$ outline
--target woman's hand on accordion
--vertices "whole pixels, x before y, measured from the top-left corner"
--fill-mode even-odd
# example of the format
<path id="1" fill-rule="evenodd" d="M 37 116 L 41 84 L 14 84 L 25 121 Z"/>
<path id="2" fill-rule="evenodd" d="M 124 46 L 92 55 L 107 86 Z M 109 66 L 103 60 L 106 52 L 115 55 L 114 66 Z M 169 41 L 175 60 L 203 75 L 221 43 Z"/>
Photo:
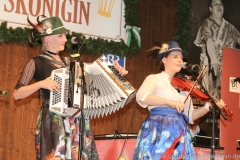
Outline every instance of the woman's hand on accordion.
<path id="1" fill-rule="evenodd" d="M 44 88 L 49 90 L 53 92 L 54 91 L 59 92 L 60 88 L 60 87 L 59 83 L 51 79 L 53 78 L 51 76 L 42 81 L 41 88 Z"/>
<path id="2" fill-rule="evenodd" d="M 118 70 L 120 75 L 123 76 L 129 73 L 128 72 L 127 70 L 126 70 L 121 66 L 119 64 L 117 60 L 116 59 L 113 63 L 114 67 Z"/>

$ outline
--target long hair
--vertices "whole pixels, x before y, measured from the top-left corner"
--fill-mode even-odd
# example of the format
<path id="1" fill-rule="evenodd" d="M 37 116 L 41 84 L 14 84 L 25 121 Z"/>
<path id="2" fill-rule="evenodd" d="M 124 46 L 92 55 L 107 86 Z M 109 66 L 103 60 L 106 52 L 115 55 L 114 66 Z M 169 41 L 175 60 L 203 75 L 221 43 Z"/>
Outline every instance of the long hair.
<path id="1" fill-rule="evenodd" d="M 41 53 L 43 53 L 47 51 L 47 45 L 44 38 L 46 37 L 41 37 L 42 44 L 41 49 Z"/>

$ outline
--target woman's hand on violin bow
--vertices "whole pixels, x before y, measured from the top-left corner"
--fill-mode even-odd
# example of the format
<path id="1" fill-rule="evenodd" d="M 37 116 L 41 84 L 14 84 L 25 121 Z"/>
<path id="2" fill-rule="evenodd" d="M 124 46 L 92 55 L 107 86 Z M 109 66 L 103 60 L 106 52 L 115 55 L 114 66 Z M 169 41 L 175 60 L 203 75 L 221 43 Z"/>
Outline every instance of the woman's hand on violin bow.
<path id="1" fill-rule="evenodd" d="M 184 104 L 180 102 L 169 100 L 168 101 L 168 105 L 172 108 L 177 108 L 175 109 L 179 112 L 177 113 L 181 113 L 184 108 Z"/>

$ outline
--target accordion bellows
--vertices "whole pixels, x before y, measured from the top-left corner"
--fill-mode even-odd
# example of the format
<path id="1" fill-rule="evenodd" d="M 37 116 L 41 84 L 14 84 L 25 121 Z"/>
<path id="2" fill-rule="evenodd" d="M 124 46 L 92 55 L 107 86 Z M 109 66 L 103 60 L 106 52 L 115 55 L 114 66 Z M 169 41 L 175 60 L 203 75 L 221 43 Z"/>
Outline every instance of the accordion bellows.
<path id="1" fill-rule="evenodd" d="M 136 91 L 134 87 L 130 84 L 124 76 L 119 75 L 118 71 L 114 67 L 112 63 L 103 55 L 92 63 L 84 63 L 84 71 L 82 71 L 79 62 L 71 62 L 69 75 L 65 69 L 60 69 L 52 71 L 52 78 L 56 77 L 63 80 L 58 80 L 61 86 L 61 90 L 58 94 L 53 92 L 50 93 L 50 102 L 49 106 L 51 111 L 62 116 L 66 117 L 79 116 L 81 111 L 83 111 L 84 115 L 90 118 L 94 118 L 107 115 L 113 113 L 123 107 L 127 104 L 135 97 Z M 63 70 L 61 74 L 59 70 Z M 67 97 L 68 101 L 67 102 L 65 97 Z"/>

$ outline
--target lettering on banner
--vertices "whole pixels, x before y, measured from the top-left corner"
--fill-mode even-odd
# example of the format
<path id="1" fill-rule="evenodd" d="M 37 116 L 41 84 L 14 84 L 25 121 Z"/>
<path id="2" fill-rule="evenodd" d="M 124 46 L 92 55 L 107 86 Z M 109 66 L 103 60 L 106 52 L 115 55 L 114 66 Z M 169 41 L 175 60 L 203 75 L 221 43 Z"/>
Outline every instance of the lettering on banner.
<path id="1" fill-rule="evenodd" d="M 17 27 L 24 27 L 29 26 L 26 19 L 28 15 L 30 19 L 34 19 L 40 15 L 44 15 L 48 17 L 52 17 L 56 16 L 60 18 L 63 22 L 65 27 L 72 31 L 72 32 L 81 33 L 87 37 L 85 38 L 101 38 L 111 40 L 118 42 L 122 40 L 125 36 L 124 0 L 117 1 L 111 0 L 0 0 L 0 6 L 2 6 L 0 10 L 0 21 L 7 21 L 9 25 L 14 28 Z"/>
<path id="2" fill-rule="evenodd" d="M 68 0 L 70 1 L 62 0 L 64 1 L 56 0 L 28 0 L 28 2 L 21 0 L 14 1 L 12 0 L 7 0 L 9 1 L 4 4 L 4 12 L 12 12 L 16 14 L 27 15 L 33 16 L 44 15 L 49 15 L 50 17 L 55 16 L 59 16 L 66 22 L 71 22 L 77 24 L 83 24 L 83 19 L 85 19 L 86 26 L 87 25 L 89 25 L 90 9 L 91 4 L 90 2 L 74 0 Z"/>
<path id="3" fill-rule="evenodd" d="M 125 67 L 126 58 L 125 57 L 119 58 L 121 57 L 112 54 L 108 54 L 104 53 L 104 54 L 111 63 L 113 63 L 114 60 L 117 60 L 120 66 L 121 65 L 124 69 Z"/>

